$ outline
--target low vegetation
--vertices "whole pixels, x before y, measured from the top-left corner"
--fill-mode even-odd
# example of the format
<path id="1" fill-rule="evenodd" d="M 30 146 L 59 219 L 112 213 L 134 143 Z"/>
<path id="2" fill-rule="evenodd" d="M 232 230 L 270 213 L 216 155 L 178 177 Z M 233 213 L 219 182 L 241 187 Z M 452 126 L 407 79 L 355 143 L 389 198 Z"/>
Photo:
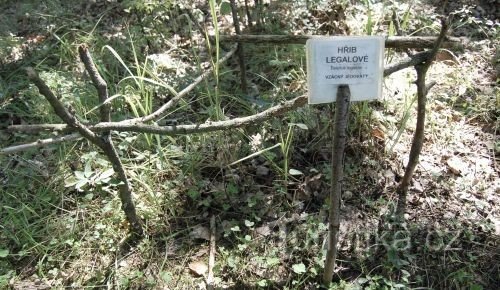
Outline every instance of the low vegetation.
<path id="1" fill-rule="evenodd" d="M 137 213 L 143 221 L 144 237 L 130 242 L 129 225 L 121 207 L 118 178 L 105 154 L 85 139 L 57 143 L 12 154 L 0 154 L 0 289 L 52 289 L 75 288 L 144 289 L 206 289 L 211 237 L 215 237 L 214 287 L 224 289 L 319 289 L 326 253 L 333 109 L 327 105 L 306 105 L 255 126 L 204 133 L 169 136 L 147 133 L 111 132 L 112 138 L 132 188 Z M 405 170 L 416 120 L 416 73 L 411 67 L 384 78 L 383 98 L 376 101 L 351 103 L 345 161 L 338 260 L 331 289 L 495 289 L 500 282 L 499 262 L 500 211 L 498 158 L 500 147 L 498 139 L 500 105 L 499 18 L 494 1 L 454 1 L 443 7 L 439 1 L 236 1 L 242 34 L 395 35 L 418 36 L 439 34 L 439 16 L 453 14 L 449 34 L 468 38 L 464 51 L 441 49 L 426 76 L 436 83 L 429 91 L 424 142 L 420 160 L 409 187 L 404 222 L 396 220 L 397 189 Z M 221 64 L 216 61 L 232 49 L 232 44 L 219 40 L 217 34 L 235 34 L 230 1 L 80 1 L 25 1 L 0 1 L 4 16 L 0 21 L 0 137 L 2 148 L 66 135 L 65 130 L 42 130 L 35 133 L 9 129 L 11 125 L 62 123 L 49 104 L 27 77 L 24 68 L 33 67 L 44 81 L 85 125 L 99 122 L 100 105 L 96 90 L 79 58 L 78 48 L 87 45 L 100 73 L 108 85 L 113 121 L 143 117 L 161 107 L 205 72 L 211 72 L 158 122 L 161 126 L 207 123 L 251 115 L 307 93 L 304 45 L 294 44 L 245 44 L 246 90 L 241 90 L 238 54 Z M 393 63 L 416 51 L 385 50 L 385 64 Z M 214 216 L 216 232 L 209 222 Z"/>

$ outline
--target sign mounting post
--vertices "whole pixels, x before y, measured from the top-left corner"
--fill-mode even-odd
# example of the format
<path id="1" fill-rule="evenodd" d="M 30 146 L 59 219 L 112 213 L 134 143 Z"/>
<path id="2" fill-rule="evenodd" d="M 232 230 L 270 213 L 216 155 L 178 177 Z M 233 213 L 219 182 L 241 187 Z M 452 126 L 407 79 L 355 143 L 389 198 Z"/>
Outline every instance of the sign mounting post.
<path id="1" fill-rule="evenodd" d="M 343 178 L 343 163 L 350 101 L 372 100 L 381 97 L 382 91 L 384 38 L 380 36 L 367 36 L 365 37 L 325 37 L 309 39 L 306 44 L 307 58 L 308 98 L 310 104 L 314 104 L 336 102 L 333 140 L 332 147 L 332 167 L 331 186 L 329 198 L 329 232 L 327 254 L 323 276 L 323 283 L 327 286 L 331 283 L 335 266 L 340 223 L 341 186 Z"/>

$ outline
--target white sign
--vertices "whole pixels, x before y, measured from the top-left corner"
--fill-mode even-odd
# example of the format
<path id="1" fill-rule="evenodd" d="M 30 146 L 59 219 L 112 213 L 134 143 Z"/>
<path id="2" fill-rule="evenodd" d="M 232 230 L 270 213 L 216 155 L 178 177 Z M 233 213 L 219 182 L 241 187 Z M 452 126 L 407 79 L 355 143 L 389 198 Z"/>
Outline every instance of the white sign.
<path id="1" fill-rule="evenodd" d="M 306 44 L 307 58 L 308 91 L 309 99 L 309 104 L 313 104 L 335 102 L 338 85 L 345 84 L 349 85 L 351 96 L 351 101 L 373 100 L 381 97 L 382 89 L 383 68 L 384 36 L 370 36 L 356 37 L 321 37 L 309 39 Z"/>

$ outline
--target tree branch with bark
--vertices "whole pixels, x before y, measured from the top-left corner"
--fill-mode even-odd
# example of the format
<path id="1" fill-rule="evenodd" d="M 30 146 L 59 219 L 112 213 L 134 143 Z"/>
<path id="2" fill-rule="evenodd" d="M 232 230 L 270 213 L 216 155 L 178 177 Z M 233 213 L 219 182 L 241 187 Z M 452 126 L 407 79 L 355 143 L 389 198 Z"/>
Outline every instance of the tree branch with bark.
<path id="1" fill-rule="evenodd" d="M 397 189 L 398 195 L 398 203 L 396 209 L 396 218 L 402 222 L 404 219 L 404 213 L 406 209 L 406 200 L 409 186 L 419 159 L 420 154 L 423 146 L 427 97 L 428 90 L 432 87 L 432 84 L 426 85 L 426 74 L 441 46 L 442 45 L 449 27 L 448 19 L 441 20 L 441 28 L 440 33 L 432 49 L 428 53 L 426 60 L 419 63 L 414 66 L 417 73 L 417 78 L 416 82 L 417 88 L 417 122 L 410 151 L 408 163 L 406 167 L 404 175 Z"/>
<path id="2" fill-rule="evenodd" d="M 139 237 L 143 235 L 142 223 L 137 215 L 134 203 L 132 199 L 132 190 L 124 169 L 119 156 L 111 141 L 110 130 L 102 130 L 99 135 L 88 128 L 89 127 L 78 120 L 75 115 L 68 110 L 46 84 L 31 67 L 27 69 L 28 78 L 36 85 L 39 91 L 48 101 L 53 108 L 55 112 L 69 127 L 74 129 L 82 136 L 101 149 L 108 158 L 121 183 L 119 186 L 119 195 L 124 213 L 129 224 L 132 235 Z M 110 122 L 109 106 L 105 105 L 108 97 L 107 88 L 107 84 L 100 75 L 91 57 L 87 47 L 84 45 L 79 47 L 80 57 L 86 68 L 92 81 L 98 92 L 99 99 L 103 104 L 100 108 L 101 122 Z"/>
<path id="3" fill-rule="evenodd" d="M 256 44 L 260 43 L 265 44 L 305 44 L 308 39 L 325 37 L 324 36 L 312 35 L 255 35 L 243 34 L 237 35 L 219 35 L 219 40 L 222 42 L 227 42 L 250 43 Z M 385 48 L 402 49 L 432 49 L 437 40 L 437 37 L 431 36 L 387 36 L 385 42 Z M 454 37 L 446 37 L 442 42 L 442 47 L 445 48 L 455 50 L 463 50 L 467 42 L 465 39 Z"/>
<path id="4" fill-rule="evenodd" d="M 306 97 L 301 97 L 289 102 L 293 102 L 294 106 L 289 106 L 287 102 L 276 106 L 256 115 L 254 119 L 244 119 L 238 118 L 231 120 L 194 125 L 160 126 L 142 124 L 148 121 L 161 119 L 179 100 L 190 92 L 203 80 L 211 73 L 210 69 L 195 79 L 195 81 L 182 90 L 177 95 L 164 105 L 151 114 L 147 116 L 130 119 L 118 122 L 106 123 L 100 123 L 87 127 L 92 131 L 97 131 L 115 128 L 116 131 L 125 131 L 129 130 L 133 132 L 146 133 L 153 133 L 165 135 L 170 135 L 193 134 L 247 126 L 252 124 L 261 122 L 284 113 L 288 110 L 292 110 L 306 104 Z M 7 127 L 7 131 L 14 132 L 36 133 L 43 132 L 71 133 L 76 130 L 67 124 L 32 124 L 28 125 L 11 125 Z M 7 147 L 0 150 L 0 154 L 10 154 L 22 151 L 67 141 L 75 141 L 84 138 L 80 135 L 71 134 L 63 137 L 56 137 L 39 140 L 35 142 Z M 429 51 L 424 51 L 404 59 L 396 63 L 388 65 L 384 70 L 384 77 L 388 76 L 396 72 L 419 64 L 428 60 L 431 55 Z M 235 53 L 237 47 L 233 47 L 219 62 L 225 61 Z M 285 110 L 279 113 L 268 113 L 276 110 Z M 260 115 L 267 115 L 270 117 L 262 120 Z"/>

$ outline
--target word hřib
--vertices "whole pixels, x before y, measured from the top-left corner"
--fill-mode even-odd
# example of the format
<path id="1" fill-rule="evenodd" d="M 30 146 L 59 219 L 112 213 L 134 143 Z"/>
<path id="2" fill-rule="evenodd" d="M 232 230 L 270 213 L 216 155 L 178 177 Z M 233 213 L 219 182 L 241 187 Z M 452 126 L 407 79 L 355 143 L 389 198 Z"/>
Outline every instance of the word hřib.
<path id="1" fill-rule="evenodd" d="M 368 55 L 358 55 L 350 56 L 352 55 L 349 55 L 345 56 L 334 56 L 326 57 L 326 63 L 359 63 L 364 62 L 364 63 L 368 62 Z M 345 47 L 338 47 L 338 51 L 336 51 L 340 54 L 355 54 L 357 51 L 357 47 L 353 46 L 352 47 L 348 46 L 343 46 Z"/>
<path id="2" fill-rule="evenodd" d="M 368 74 L 349 74 L 343 75 L 345 74 L 336 75 L 332 74 L 330 75 L 325 75 L 325 78 L 328 79 L 363 79 L 368 78 Z"/>

